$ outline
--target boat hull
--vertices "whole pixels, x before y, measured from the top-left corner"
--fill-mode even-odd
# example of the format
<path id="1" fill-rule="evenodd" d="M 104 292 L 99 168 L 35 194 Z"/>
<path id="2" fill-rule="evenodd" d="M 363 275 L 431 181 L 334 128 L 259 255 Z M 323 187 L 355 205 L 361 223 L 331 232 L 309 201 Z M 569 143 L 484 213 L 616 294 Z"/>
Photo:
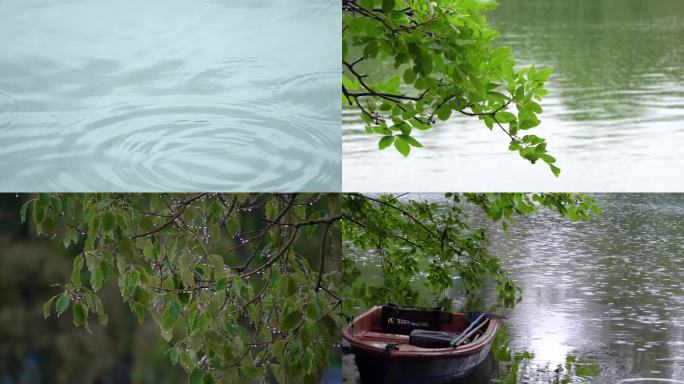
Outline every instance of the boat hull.
<path id="1" fill-rule="evenodd" d="M 491 350 L 491 345 L 487 345 L 477 352 L 467 356 L 437 358 L 439 357 L 421 358 L 404 358 L 400 359 L 394 358 L 390 355 L 380 355 L 362 350 L 352 350 L 363 383 L 370 383 L 415 384 L 429 383 L 433 384 L 444 383 L 450 383 L 472 373 L 486 362 Z"/>
<path id="2" fill-rule="evenodd" d="M 397 383 L 401 384 L 428 383 L 450 383 L 469 375 L 483 364 L 491 354 L 491 348 L 500 320 L 493 318 L 488 318 L 471 326 L 463 313 L 452 313 L 441 311 L 417 309 L 407 309 L 389 305 L 373 307 L 359 316 L 342 330 L 343 337 L 349 344 L 363 382 L 372 383 Z M 465 342 L 457 347 L 425 347 L 411 343 L 411 329 L 400 329 L 408 324 L 412 327 L 426 325 L 444 334 L 463 335 Z"/>

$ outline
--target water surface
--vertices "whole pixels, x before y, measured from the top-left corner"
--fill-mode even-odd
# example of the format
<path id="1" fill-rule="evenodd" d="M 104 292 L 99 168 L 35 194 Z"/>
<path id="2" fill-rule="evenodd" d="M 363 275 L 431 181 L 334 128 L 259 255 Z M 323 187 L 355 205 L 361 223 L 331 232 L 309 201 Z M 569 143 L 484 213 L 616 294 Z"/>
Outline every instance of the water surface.
<path id="1" fill-rule="evenodd" d="M 490 15 L 489 22 L 502 34 L 497 43 L 511 46 L 518 63 L 553 67 L 555 71 L 547 87 L 551 93 L 543 101 L 542 125 L 532 132 L 545 138 L 563 173 L 557 180 L 543 164 L 532 165 L 507 149 L 509 140 L 499 131 L 489 132 L 479 120 L 463 116 L 457 116 L 417 136 L 426 148 L 414 150 L 406 160 L 394 150 L 377 151 L 377 136 L 364 134 L 362 123 L 355 110 L 343 110 L 343 189 L 349 191 L 411 190 L 416 191 L 473 190 L 530 190 L 607 191 L 684 191 L 684 175 L 677 170 L 684 168 L 684 46 L 684 2 L 677 0 L 501 0 L 502 6 Z"/>
<path id="2" fill-rule="evenodd" d="M 135 2 L 128 0 L 109 2 L 78 0 L 51 2 L 36 0 L 11 0 L 0 2 L 0 135 L 0 190 L 107 190 L 208 190 L 331 191 L 340 189 L 339 72 L 340 52 L 339 3 L 326 0 L 313 2 L 276 0 L 272 1 L 180 0 Z"/>

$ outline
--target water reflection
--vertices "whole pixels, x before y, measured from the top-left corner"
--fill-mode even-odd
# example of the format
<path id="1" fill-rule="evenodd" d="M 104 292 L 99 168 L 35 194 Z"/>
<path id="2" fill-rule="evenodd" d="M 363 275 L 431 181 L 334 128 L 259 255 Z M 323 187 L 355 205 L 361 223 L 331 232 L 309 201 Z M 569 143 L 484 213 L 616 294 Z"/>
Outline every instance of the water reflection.
<path id="1" fill-rule="evenodd" d="M 0 11 L 4 16 L 0 34 L 0 190 L 190 190 L 340 190 L 338 66 L 339 32 L 329 26 L 339 19 L 339 6 L 328 1 L 296 4 L 284 1 L 262 2 L 184 1 L 133 3 L 129 1 L 107 3 L 85 0 L 51 3 L 34 0 L 1 2 Z"/>
<path id="2" fill-rule="evenodd" d="M 525 346 L 535 353 L 537 360 L 553 360 L 558 351 L 547 346 L 558 343 L 568 350 L 596 356 L 601 367 L 601 377 L 605 383 L 635 377 L 653 377 L 684 380 L 684 349 L 681 342 L 684 331 L 684 286 L 681 281 L 684 271 L 684 231 L 681 226 L 684 215 L 684 195 L 620 194 L 598 196 L 598 201 L 604 212 L 602 217 L 590 223 L 569 223 L 547 213 L 523 221 L 507 233 L 497 230 L 493 233 L 492 250 L 503 257 L 514 278 L 523 288 L 523 301 L 515 308 L 509 321 L 514 346 Z"/>
<path id="3" fill-rule="evenodd" d="M 571 2 L 528 0 L 502 3 L 502 7 L 493 14 L 491 19 L 503 35 L 502 44 L 513 45 L 518 53 L 526 60 L 553 66 L 557 71 L 556 83 L 559 87 L 560 100 L 567 113 L 561 117 L 565 120 L 584 121 L 633 119 L 642 117 L 668 121 L 683 117 L 675 109 L 681 109 L 684 92 L 681 82 L 684 75 L 684 68 L 681 64 L 683 50 L 680 43 L 684 33 L 681 23 L 684 7 L 679 1 L 659 0 L 650 1 L 628 0 L 575 1 Z M 653 107 L 658 110 L 654 117 L 651 113 Z"/>
<path id="4" fill-rule="evenodd" d="M 555 70 L 549 84 L 550 94 L 543 102 L 542 125 L 535 131 L 549 140 L 549 149 L 558 160 L 563 172 L 558 180 L 543 166 L 531 166 L 513 153 L 507 153 L 507 139 L 499 132 L 490 132 L 474 119 L 459 117 L 417 136 L 427 148 L 413 152 L 407 160 L 391 151 L 378 152 L 376 140 L 363 133 L 361 123 L 354 110 L 343 110 L 344 189 L 357 191 L 398 190 L 428 191 L 445 190 L 525 190 L 534 185 L 535 190 L 649 191 L 654 190 L 680 190 L 684 188 L 684 177 L 671 171 L 684 165 L 679 149 L 684 143 L 684 132 L 681 128 L 684 117 L 684 45 L 680 44 L 684 36 L 684 3 L 676 0 L 657 0 L 645 2 L 640 0 L 506 0 L 489 18 L 492 25 L 502 33 L 498 43 L 511 46 L 520 63 L 552 66 Z"/>

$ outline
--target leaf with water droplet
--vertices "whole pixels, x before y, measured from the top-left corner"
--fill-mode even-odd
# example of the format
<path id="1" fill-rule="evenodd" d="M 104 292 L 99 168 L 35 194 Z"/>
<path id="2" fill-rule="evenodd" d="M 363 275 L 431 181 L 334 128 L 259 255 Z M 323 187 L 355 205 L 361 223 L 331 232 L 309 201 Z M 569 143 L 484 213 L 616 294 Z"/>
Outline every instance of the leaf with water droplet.
<path id="1" fill-rule="evenodd" d="M 201 384 L 202 378 L 203 378 L 203 374 L 201 370 L 200 369 L 196 369 L 190 374 L 188 382 L 190 384 Z"/>
<path id="2" fill-rule="evenodd" d="M 280 321 L 279 326 L 282 331 L 289 331 L 295 328 L 301 317 L 299 311 L 294 310 L 290 310 L 282 317 Z"/>
<path id="3" fill-rule="evenodd" d="M 84 324 L 87 316 L 88 311 L 85 305 L 80 301 L 79 301 L 74 304 L 72 312 L 73 312 L 73 322 L 75 326 L 80 326 Z"/>
<path id="4" fill-rule="evenodd" d="M 169 355 L 170 357 L 170 359 L 173 365 L 177 365 L 179 361 L 180 356 L 180 352 L 178 348 L 176 347 L 177 348 L 172 348 Z"/>

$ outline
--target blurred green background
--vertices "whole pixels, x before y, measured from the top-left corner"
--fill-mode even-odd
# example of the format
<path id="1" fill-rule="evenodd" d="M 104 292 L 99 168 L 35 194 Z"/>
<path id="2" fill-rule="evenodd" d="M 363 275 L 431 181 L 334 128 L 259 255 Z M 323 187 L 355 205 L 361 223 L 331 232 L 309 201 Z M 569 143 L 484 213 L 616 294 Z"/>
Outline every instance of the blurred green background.
<path id="1" fill-rule="evenodd" d="M 57 319 L 54 315 L 45 320 L 42 314 L 42 304 L 61 289 L 50 285 L 68 281 L 72 260 L 77 251 L 74 246 L 66 252 L 60 242 L 37 236 L 30 219 L 24 224 L 20 223 L 19 210 L 28 195 L 0 194 L 0 384 L 27 383 L 84 383 L 92 384 L 137 383 L 187 383 L 186 374 L 181 368 L 172 366 L 166 353 L 167 344 L 160 336 L 156 325 L 152 320 L 139 324 L 127 306 L 123 304 L 114 278 L 105 285 L 100 294 L 109 316 L 109 323 L 103 327 L 96 321 L 91 322 L 93 334 L 89 334 L 82 328 L 75 328 L 69 315 Z"/>

